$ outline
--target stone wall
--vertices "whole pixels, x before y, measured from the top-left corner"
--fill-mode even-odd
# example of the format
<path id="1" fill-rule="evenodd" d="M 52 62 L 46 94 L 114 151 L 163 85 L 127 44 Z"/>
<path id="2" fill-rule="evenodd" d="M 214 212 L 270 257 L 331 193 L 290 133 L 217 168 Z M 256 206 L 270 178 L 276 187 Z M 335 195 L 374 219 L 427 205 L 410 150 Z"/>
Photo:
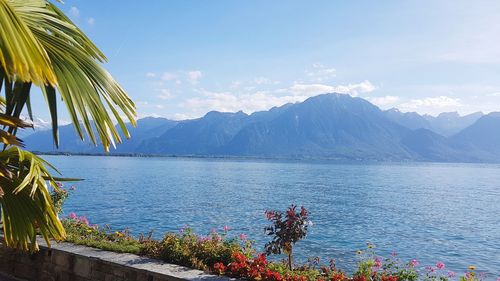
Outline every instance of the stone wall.
<path id="1" fill-rule="evenodd" d="M 228 281 L 228 278 L 207 274 L 201 271 L 164 263 L 160 261 L 146 258 L 131 254 L 115 253 L 67 243 L 54 244 L 50 250 L 46 247 L 44 242 L 40 241 L 40 252 L 33 254 L 19 253 L 0 244 L 0 272 L 18 278 L 25 280 L 58 280 L 85 281 L 90 280 L 107 281 L 122 280 L 155 281 L 201 280 L 214 281 Z"/>

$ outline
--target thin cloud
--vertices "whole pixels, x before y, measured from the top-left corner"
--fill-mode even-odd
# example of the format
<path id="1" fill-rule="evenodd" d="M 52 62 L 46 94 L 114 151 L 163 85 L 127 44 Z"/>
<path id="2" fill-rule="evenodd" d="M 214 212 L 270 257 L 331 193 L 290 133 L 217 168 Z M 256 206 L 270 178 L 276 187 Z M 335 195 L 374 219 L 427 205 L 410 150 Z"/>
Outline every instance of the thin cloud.
<path id="1" fill-rule="evenodd" d="M 157 95 L 157 97 L 163 100 L 167 100 L 171 99 L 175 97 L 168 89 L 162 89 L 160 90 L 161 94 Z"/>
<path id="2" fill-rule="evenodd" d="M 189 83 L 193 84 L 197 84 L 198 82 L 198 80 L 202 78 L 203 74 L 201 71 L 197 70 L 192 70 L 194 71 L 188 71 L 187 74 L 187 79 Z"/>
<path id="3" fill-rule="evenodd" d="M 174 73 L 170 72 L 164 72 L 161 78 L 162 80 L 166 81 L 170 81 L 175 80 L 177 76 Z"/>
<path id="4" fill-rule="evenodd" d="M 242 111 L 249 114 L 258 111 L 268 110 L 273 107 L 291 103 L 301 102 L 312 96 L 327 93 L 341 93 L 354 95 L 360 92 L 366 93 L 377 89 L 368 80 L 357 84 L 353 84 L 332 86 L 319 84 L 295 84 L 287 88 L 276 89 L 272 90 L 264 90 L 252 92 L 245 92 L 237 94 L 226 91 L 217 92 L 200 89 L 197 90 L 201 97 L 190 98 L 181 103 L 180 107 L 187 111 L 187 115 L 199 117 L 210 111 L 233 112 Z"/>
<path id="5" fill-rule="evenodd" d="M 72 6 L 69 11 L 70 18 L 71 17 L 75 19 L 78 19 L 80 16 L 80 12 L 78 8 L 74 6 Z"/>

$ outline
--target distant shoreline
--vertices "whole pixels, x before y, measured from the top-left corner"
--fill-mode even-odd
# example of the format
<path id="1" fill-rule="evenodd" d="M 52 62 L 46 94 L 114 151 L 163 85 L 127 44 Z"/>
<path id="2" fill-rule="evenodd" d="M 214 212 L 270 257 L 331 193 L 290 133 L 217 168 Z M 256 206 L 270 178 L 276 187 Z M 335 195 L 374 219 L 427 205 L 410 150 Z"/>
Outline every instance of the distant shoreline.
<path id="1" fill-rule="evenodd" d="M 58 156 L 93 156 L 116 157 L 148 158 L 166 158 L 189 159 L 203 159 L 207 160 L 211 159 L 216 160 L 242 160 L 281 161 L 306 162 L 312 162 L 349 163 L 379 164 L 390 163 L 394 164 L 401 163 L 417 163 L 454 164 L 500 164 L 500 162 L 456 162 L 452 161 L 444 162 L 427 161 L 407 160 L 392 160 L 388 159 L 384 160 L 368 159 L 329 158 L 313 157 L 301 157 L 253 156 L 244 156 L 222 155 L 196 155 L 154 154 L 128 153 L 89 153 L 67 152 L 46 152 L 34 151 L 33 153 L 37 155 Z"/>

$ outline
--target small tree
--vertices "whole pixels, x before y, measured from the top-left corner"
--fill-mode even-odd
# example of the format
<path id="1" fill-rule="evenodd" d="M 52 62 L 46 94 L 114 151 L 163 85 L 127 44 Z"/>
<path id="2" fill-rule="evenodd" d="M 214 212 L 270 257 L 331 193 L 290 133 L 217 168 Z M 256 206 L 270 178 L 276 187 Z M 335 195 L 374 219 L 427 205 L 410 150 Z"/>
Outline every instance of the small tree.
<path id="1" fill-rule="evenodd" d="M 273 237 L 272 241 L 268 242 L 265 246 L 266 255 L 284 253 L 288 255 L 288 265 L 291 271 L 292 269 L 292 259 L 293 245 L 298 241 L 306 237 L 310 222 L 308 219 L 308 211 L 303 207 L 301 207 L 300 212 L 296 212 L 297 206 L 292 204 L 287 210 L 285 214 L 279 211 L 266 211 L 265 213 L 268 220 L 273 224 L 265 228 L 265 233 Z"/>

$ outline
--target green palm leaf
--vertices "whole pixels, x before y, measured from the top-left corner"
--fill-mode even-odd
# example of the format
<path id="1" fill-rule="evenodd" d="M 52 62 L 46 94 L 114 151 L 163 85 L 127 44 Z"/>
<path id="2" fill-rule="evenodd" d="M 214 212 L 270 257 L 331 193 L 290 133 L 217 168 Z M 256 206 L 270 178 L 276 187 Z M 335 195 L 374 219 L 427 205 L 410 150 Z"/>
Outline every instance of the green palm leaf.
<path id="1" fill-rule="evenodd" d="M 56 183 L 45 166 L 52 167 L 47 162 L 35 155 L 16 147 L 12 147 L 8 149 L 0 152 L 0 163 L 2 163 L 2 169 L 10 172 L 7 176 L 0 173 L 0 184 L 3 195 L 0 196 L 0 205 L 2 209 L 2 219 L 4 230 L 4 241 L 7 246 L 16 247 L 24 250 L 37 251 L 36 234 L 40 233 L 45 239 L 50 246 L 50 237 L 61 241 L 65 236 L 65 232 L 55 212 L 48 189 L 47 182 L 55 188 L 58 188 Z"/>
<path id="2" fill-rule="evenodd" d="M 50 237 L 59 240 L 64 238 L 65 232 L 55 212 L 49 193 L 49 184 L 57 189 L 56 180 L 48 170 L 53 168 L 41 158 L 19 148 L 23 142 L 16 137 L 17 129 L 31 126 L 20 118 L 25 107 L 32 120 L 32 111 L 30 99 L 32 85 L 40 88 L 45 98 L 51 116 L 54 141 L 58 146 L 58 126 L 57 95 L 61 98 L 75 127 L 76 132 L 82 140 L 86 135 L 95 144 L 100 141 L 106 151 L 116 142 L 122 142 L 114 123 L 118 123 L 125 136 L 129 137 L 122 115 L 135 126 L 136 109 L 134 104 L 124 90 L 102 66 L 106 58 L 84 33 L 54 5 L 46 0 L 0 0 L 0 93 L 3 89 L 4 97 L 0 97 L 0 138 L 5 147 L 0 153 L 0 203 L 5 244 L 25 250 L 36 250 L 36 234 L 39 233 L 49 242 Z"/>
<path id="3" fill-rule="evenodd" d="M 56 84 L 56 80 L 55 75 L 51 67 L 48 56 L 41 45 L 31 32 L 23 19 L 21 18 L 13 5 L 13 1 L 0 0 L 0 37 L 0 64 L 7 75 L 11 77 L 15 75 L 22 81 L 32 81 L 40 85 L 45 83 Z M 18 2 L 28 2 L 26 1 L 15 1 Z"/>

